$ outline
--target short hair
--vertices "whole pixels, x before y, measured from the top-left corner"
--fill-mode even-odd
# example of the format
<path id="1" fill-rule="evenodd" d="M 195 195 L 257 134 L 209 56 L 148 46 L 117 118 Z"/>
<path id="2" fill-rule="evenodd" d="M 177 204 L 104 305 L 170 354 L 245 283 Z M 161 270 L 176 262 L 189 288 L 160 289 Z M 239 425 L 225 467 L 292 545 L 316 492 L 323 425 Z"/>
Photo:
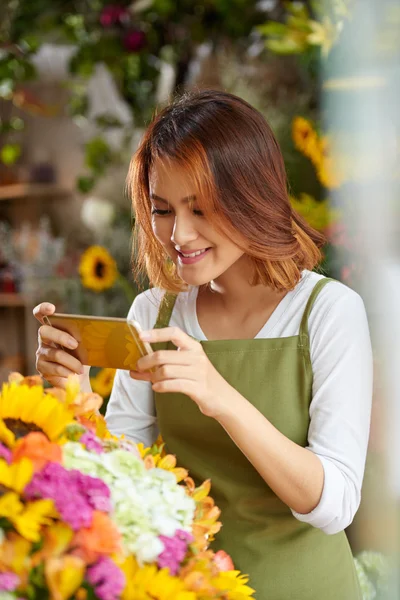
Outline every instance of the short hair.
<path id="1" fill-rule="evenodd" d="M 178 292 L 188 288 L 178 276 L 163 247 L 154 235 L 151 222 L 151 205 L 149 183 L 152 168 L 156 160 L 167 160 L 183 169 L 190 175 L 199 193 L 198 202 L 200 208 L 216 229 L 233 239 L 254 262 L 253 285 L 261 283 L 277 290 L 292 290 L 300 279 L 303 268 L 313 270 L 322 258 L 320 247 L 326 242 L 324 236 L 313 228 L 292 208 L 289 198 L 286 173 L 281 150 L 269 125 L 258 111 L 241 98 L 222 91 L 205 90 L 183 94 L 156 115 L 146 131 L 137 150 L 132 158 L 127 178 L 127 189 L 132 200 L 135 219 L 134 271 L 138 279 L 144 274 L 148 276 L 150 284 L 172 292 Z"/>

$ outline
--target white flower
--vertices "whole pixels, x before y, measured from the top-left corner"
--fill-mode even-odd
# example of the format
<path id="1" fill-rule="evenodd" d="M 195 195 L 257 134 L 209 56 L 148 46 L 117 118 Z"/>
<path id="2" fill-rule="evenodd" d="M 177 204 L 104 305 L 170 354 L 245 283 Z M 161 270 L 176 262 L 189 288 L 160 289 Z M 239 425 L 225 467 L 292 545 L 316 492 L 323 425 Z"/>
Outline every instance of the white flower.
<path id="1" fill-rule="evenodd" d="M 137 545 L 138 545 L 136 553 L 139 563 L 148 562 L 155 562 L 157 558 L 164 550 L 164 546 L 162 542 L 153 534 L 147 533 L 139 536 L 137 540 Z"/>
<path id="2" fill-rule="evenodd" d="M 112 203 L 105 199 L 93 197 L 87 197 L 82 206 L 81 213 L 81 217 L 84 224 L 92 231 L 96 233 L 104 232 L 112 223 L 115 216 L 115 208 Z"/>
<path id="3" fill-rule="evenodd" d="M 79 443 L 69 442 L 63 446 L 64 464 L 69 469 L 78 469 L 84 473 L 100 478 L 110 487 L 112 510 L 111 516 L 121 533 L 125 552 L 135 554 L 141 562 L 153 562 L 163 550 L 163 546 L 159 539 L 160 534 L 173 537 L 178 529 L 190 531 L 194 519 L 195 502 L 177 482 L 175 476 L 170 472 L 157 468 L 146 470 L 142 459 L 129 451 L 120 449 L 98 455 L 88 451 Z"/>

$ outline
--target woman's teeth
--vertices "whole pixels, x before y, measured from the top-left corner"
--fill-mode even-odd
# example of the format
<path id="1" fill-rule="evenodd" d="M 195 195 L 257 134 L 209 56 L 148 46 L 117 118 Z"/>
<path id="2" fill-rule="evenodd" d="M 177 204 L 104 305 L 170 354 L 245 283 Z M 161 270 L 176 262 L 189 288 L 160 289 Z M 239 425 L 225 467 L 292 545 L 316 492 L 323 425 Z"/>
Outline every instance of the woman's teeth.
<path id="1" fill-rule="evenodd" d="M 181 252 L 182 255 L 186 258 L 191 258 L 199 255 L 205 252 L 208 249 L 204 249 L 190 254 L 188 254 Z"/>

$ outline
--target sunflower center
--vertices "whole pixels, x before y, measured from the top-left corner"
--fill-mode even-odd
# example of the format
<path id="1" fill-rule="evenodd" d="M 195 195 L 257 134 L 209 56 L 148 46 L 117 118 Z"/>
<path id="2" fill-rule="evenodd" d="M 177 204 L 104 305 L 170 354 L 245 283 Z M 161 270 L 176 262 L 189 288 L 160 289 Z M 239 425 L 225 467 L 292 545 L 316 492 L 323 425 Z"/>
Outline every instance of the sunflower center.
<path id="1" fill-rule="evenodd" d="M 27 423 L 19 419 L 5 418 L 4 422 L 9 430 L 13 432 L 17 440 L 24 437 L 31 432 L 40 432 L 46 435 L 44 431 L 39 427 L 33 423 Z"/>
<path id="2" fill-rule="evenodd" d="M 94 267 L 94 270 L 96 277 L 101 278 L 103 278 L 105 275 L 105 265 L 103 261 L 97 260 Z"/>

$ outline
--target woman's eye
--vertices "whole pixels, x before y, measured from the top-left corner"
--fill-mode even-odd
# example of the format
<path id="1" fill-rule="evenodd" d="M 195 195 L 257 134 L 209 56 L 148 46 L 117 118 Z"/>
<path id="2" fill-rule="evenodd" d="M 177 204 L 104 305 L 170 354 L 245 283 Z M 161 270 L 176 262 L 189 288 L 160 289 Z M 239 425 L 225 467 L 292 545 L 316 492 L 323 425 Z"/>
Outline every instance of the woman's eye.
<path id="1" fill-rule="evenodd" d="M 151 215 L 156 215 L 163 216 L 169 214 L 170 211 L 168 210 L 163 210 L 154 208 L 153 207 Z"/>

